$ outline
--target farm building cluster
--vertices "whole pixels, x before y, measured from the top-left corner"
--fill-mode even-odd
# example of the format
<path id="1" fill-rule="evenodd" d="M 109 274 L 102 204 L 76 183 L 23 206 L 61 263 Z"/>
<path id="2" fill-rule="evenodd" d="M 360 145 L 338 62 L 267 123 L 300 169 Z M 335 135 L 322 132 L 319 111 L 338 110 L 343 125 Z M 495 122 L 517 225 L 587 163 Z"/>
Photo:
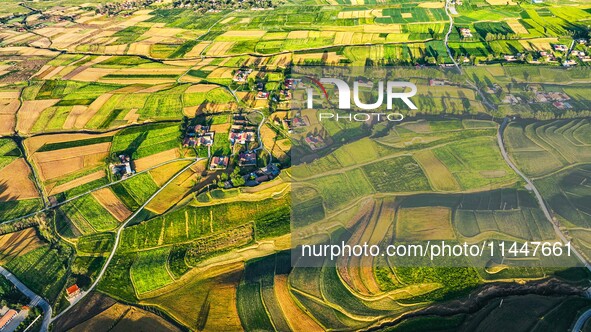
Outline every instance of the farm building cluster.
<path id="1" fill-rule="evenodd" d="M 132 159 L 127 155 L 122 154 L 118 156 L 119 163 L 112 164 L 112 162 L 109 166 L 111 173 L 119 178 L 124 179 L 134 174 L 135 174 L 135 168 Z"/>
<path id="2" fill-rule="evenodd" d="M 194 126 L 190 126 L 187 128 L 185 136 L 183 140 L 183 147 L 197 147 L 202 146 L 209 147 L 213 144 L 214 140 L 215 132 L 211 131 L 209 126 L 201 125 L 196 125 Z"/>

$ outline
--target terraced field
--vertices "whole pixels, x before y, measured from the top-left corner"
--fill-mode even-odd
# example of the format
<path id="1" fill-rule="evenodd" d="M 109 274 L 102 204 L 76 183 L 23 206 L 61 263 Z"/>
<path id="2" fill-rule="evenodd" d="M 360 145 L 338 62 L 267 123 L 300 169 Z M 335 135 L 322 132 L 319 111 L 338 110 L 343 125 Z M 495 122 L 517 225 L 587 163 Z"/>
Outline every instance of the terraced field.
<path id="1" fill-rule="evenodd" d="M 591 162 L 591 153 L 589 147 L 591 143 L 590 137 L 591 133 L 591 125 L 587 119 L 579 119 L 577 120 L 561 120 L 538 123 L 516 123 L 509 126 L 506 131 L 506 136 L 509 152 L 519 166 L 526 174 L 536 177 L 544 176 L 570 165 Z"/>

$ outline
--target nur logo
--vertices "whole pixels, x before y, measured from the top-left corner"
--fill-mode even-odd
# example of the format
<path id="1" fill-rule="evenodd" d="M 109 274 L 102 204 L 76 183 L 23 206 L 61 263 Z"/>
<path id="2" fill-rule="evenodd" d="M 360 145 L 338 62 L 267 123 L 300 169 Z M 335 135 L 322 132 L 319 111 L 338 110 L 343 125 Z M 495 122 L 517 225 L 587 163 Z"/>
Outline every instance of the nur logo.
<path id="1" fill-rule="evenodd" d="M 416 105 L 409 99 L 417 93 L 417 86 L 411 82 L 395 81 L 387 81 L 385 90 L 383 81 L 378 81 L 378 97 L 376 102 L 369 104 L 363 103 L 359 97 L 359 90 L 360 86 L 367 87 L 373 87 L 373 83 L 365 83 L 358 81 L 354 81 L 353 86 L 353 101 L 358 108 L 364 110 L 374 110 L 383 105 L 385 97 L 388 111 L 392 109 L 394 99 L 399 99 L 405 103 L 410 109 L 415 110 L 417 109 Z M 347 110 L 351 109 L 351 89 L 347 82 L 340 79 L 332 78 L 322 78 L 319 80 L 308 78 L 320 88 L 328 101 L 328 94 L 324 85 L 327 83 L 335 85 L 338 91 L 338 108 L 342 110 Z M 307 109 L 313 109 L 313 103 L 314 89 L 310 87 L 306 88 L 307 96 Z M 411 88 L 409 92 L 396 92 L 407 88 Z"/>

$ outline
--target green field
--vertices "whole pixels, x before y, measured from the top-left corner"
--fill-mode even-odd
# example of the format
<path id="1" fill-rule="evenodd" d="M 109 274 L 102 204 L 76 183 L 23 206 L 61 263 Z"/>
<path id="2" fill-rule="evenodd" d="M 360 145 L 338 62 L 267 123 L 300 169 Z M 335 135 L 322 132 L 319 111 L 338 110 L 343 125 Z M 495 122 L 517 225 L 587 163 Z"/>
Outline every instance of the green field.
<path id="1" fill-rule="evenodd" d="M 111 147 L 111 151 L 113 155 L 125 154 L 130 156 L 134 159 L 145 157 L 161 152 L 179 147 L 180 142 L 179 138 L 180 134 L 180 130 L 177 124 L 151 124 L 151 125 L 139 127 L 134 127 L 122 130 L 113 137 L 113 142 Z"/>
<path id="2" fill-rule="evenodd" d="M 130 270 L 130 276 L 137 294 L 140 294 L 157 289 L 170 283 L 174 280 L 168 272 L 166 267 L 168 256 L 170 252 L 170 248 L 163 248 L 147 251 L 143 251 L 139 253 Z"/>

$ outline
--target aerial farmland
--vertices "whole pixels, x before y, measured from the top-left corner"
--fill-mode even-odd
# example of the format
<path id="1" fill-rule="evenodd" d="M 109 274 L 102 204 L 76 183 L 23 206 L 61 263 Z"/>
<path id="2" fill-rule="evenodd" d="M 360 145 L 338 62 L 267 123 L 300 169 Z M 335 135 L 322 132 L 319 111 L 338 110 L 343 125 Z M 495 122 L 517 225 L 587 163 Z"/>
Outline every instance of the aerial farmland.
<path id="1" fill-rule="evenodd" d="M 358 331 L 568 331 L 589 329 L 591 272 L 591 97 L 589 84 L 591 77 L 591 3 L 583 0 L 498 1 L 490 0 L 401 1 L 347 0 L 144 1 L 8 0 L 0 6 L 0 299 L 0 317 L 10 331 Z"/>

